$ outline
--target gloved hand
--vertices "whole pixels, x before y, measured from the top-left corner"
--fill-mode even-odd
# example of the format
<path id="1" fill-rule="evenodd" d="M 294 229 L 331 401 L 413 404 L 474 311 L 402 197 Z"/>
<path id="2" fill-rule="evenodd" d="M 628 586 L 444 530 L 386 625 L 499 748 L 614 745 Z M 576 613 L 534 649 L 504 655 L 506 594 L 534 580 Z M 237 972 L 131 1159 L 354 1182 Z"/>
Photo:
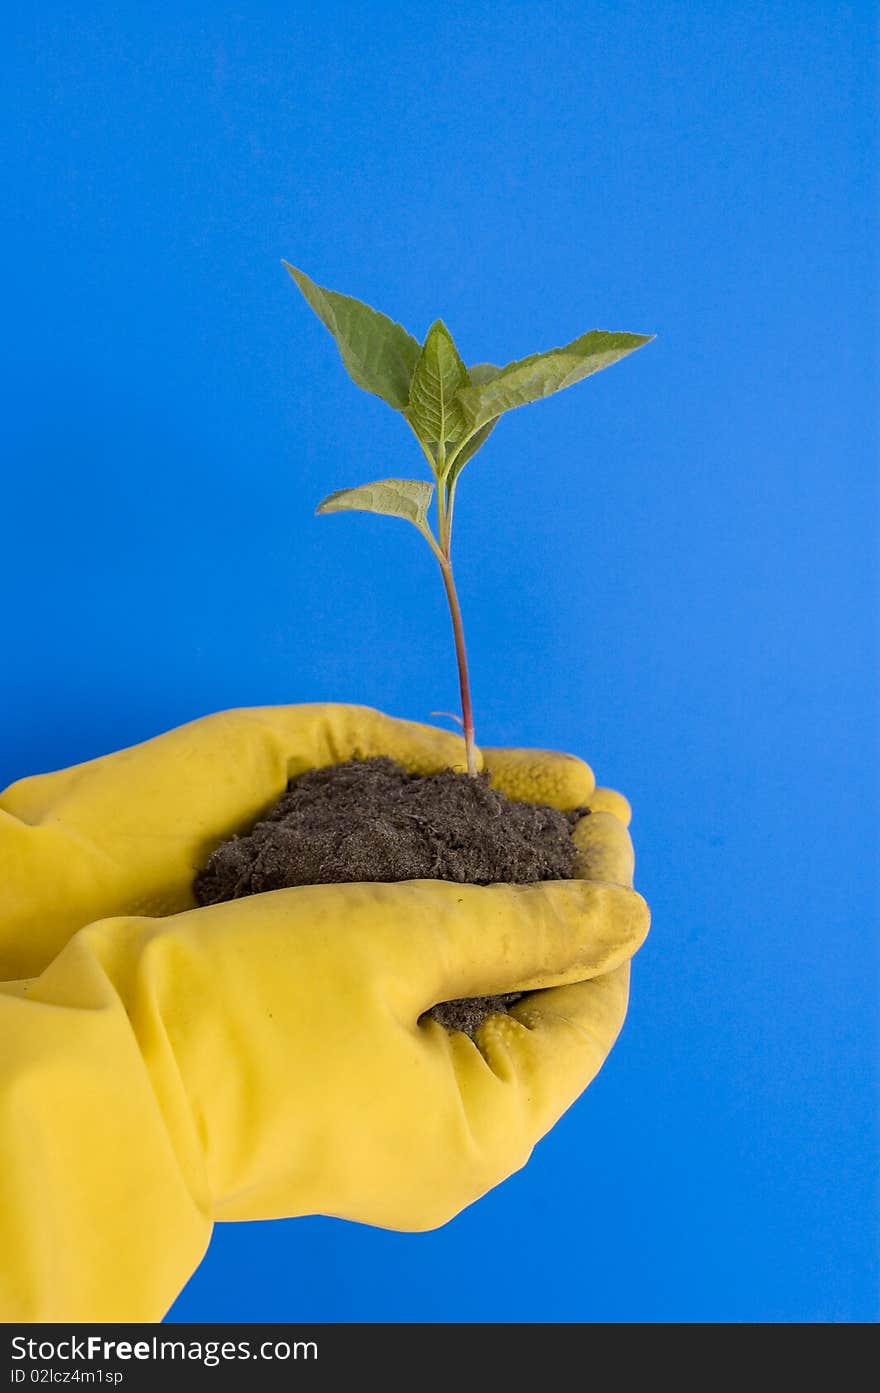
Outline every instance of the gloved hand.
<path id="1" fill-rule="evenodd" d="M 298 772 L 351 757 L 387 754 L 421 773 L 464 764 L 459 737 L 352 706 L 303 706 L 223 713 L 84 766 L 14 784 L 0 799 L 0 947 L 8 981 L 0 989 L 0 1318 L 8 1320 L 152 1320 L 160 1318 L 204 1254 L 213 1220 L 328 1214 L 408 1231 L 437 1226 L 524 1164 L 533 1146 L 596 1074 L 618 1033 L 627 1006 L 628 960 L 647 932 L 647 906 L 629 887 L 633 870 L 624 799 L 595 789 L 591 770 L 573 757 L 530 751 L 483 751 L 495 783 L 512 796 L 596 810 L 576 828 L 582 879 L 523 886 L 472 886 L 429 880 L 398 883 L 306 886 L 192 910 L 191 877 L 219 842 L 263 814 Z M 517 990 L 533 993 L 480 1027 L 476 1043 L 421 1016 L 438 1000 Z"/>

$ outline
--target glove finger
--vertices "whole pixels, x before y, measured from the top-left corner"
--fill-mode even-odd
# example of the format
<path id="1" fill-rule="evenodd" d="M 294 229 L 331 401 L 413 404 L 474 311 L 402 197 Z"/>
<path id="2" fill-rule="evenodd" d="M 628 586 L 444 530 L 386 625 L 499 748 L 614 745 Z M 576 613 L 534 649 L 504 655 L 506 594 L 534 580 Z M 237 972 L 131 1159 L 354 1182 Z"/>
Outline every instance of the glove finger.
<path id="1" fill-rule="evenodd" d="M 530 1147 L 553 1126 L 598 1073 L 617 1038 L 625 1018 L 629 996 L 630 963 L 626 961 L 610 971 L 575 984 L 536 993 L 515 1004 L 508 1015 L 493 1015 L 479 1029 L 471 1056 L 480 1056 L 489 1069 L 514 1094 L 519 1129 Z M 469 1068 L 479 1068 L 475 1058 L 471 1058 Z"/>
<path id="2" fill-rule="evenodd" d="M 346 893 L 336 904 L 337 921 L 345 924 L 352 949 L 361 935 L 375 945 L 375 933 L 382 934 L 389 992 L 395 993 L 404 1016 L 419 1015 L 436 1003 L 459 998 L 539 989 L 582 980 L 613 969 L 636 952 L 647 932 L 649 916 L 646 904 L 634 891 L 615 885 L 573 879 L 520 886 L 497 884 L 483 887 L 435 881 L 414 881 L 397 884 L 333 887 Z"/>
<path id="3" fill-rule="evenodd" d="M 493 747 L 483 747 L 484 766 L 490 773 L 492 786 L 513 800 L 542 803 L 566 812 L 588 804 L 595 788 L 595 779 L 590 766 L 576 756 L 554 751 Z"/>
<path id="4" fill-rule="evenodd" d="M 0 978 L 35 974 L 75 930 L 96 919 L 124 913 L 164 915 L 192 907 L 192 878 L 219 842 L 248 826 L 281 796 L 289 779 L 308 769 L 358 756 L 389 755 L 416 772 L 432 772 L 450 765 L 465 768 L 462 737 L 438 728 L 395 719 L 366 707 L 320 704 L 226 711 L 197 721 L 139 745 L 63 771 L 22 780 L 0 794 L 0 877 L 4 886 L 4 913 L 0 931 Z"/>
<path id="5" fill-rule="evenodd" d="M 613 813 L 594 811 L 578 820 L 572 832 L 572 839 L 576 847 L 575 874 L 584 879 L 631 887 L 633 883 L 634 865 L 634 851 L 632 842 L 626 827 Z"/>
<path id="6" fill-rule="evenodd" d="M 631 820 L 631 807 L 624 795 L 613 789 L 600 787 L 595 787 L 587 803 L 593 812 L 606 812 L 612 814 L 628 827 Z"/>
<path id="7" fill-rule="evenodd" d="M 219 834 L 231 818 L 255 815 L 274 797 L 279 796 L 289 779 L 312 768 L 361 757 L 387 754 L 417 772 L 432 772 L 448 766 L 466 769 L 462 737 L 440 728 L 393 718 L 371 708 L 336 704 L 305 704 L 223 711 L 186 724 L 134 746 L 64 770 L 19 780 L 0 794 L 0 809 L 30 825 L 49 817 L 74 822 L 83 833 L 95 826 L 112 831 L 119 817 L 136 834 L 161 817 L 161 832 L 167 833 L 169 816 L 189 827 L 194 815 L 216 827 Z"/>
<path id="8" fill-rule="evenodd" d="M 401 1020 L 410 1027 L 434 1004 L 455 998 L 544 989 L 586 979 L 612 970 L 635 953 L 648 931 L 648 907 L 636 892 L 616 885 L 577 880 L 545 882 L 525 886 L 503 885 L 478 886 L 434 880 L 414 880 L 395 883 L 368 882 L 294 887 L 194 912 L 197 921 L 210 913 L 215 924 L 271 923 L 282 937 L 289 937 L 291 955 L 305 957 L 318 946 L 333 942 L 341 973 L 351 982 L 373 983 Z"/>

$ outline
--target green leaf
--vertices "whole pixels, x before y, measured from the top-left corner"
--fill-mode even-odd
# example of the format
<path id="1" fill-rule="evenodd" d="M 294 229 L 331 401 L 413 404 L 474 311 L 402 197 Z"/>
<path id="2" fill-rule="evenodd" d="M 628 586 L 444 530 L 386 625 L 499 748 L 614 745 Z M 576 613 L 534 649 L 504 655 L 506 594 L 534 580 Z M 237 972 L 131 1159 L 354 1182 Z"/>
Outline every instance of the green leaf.
<path id="1" fill-rule="evenodd" d="M 462 389 L 458 394 L 471 428 L 481 427 L 504 412 L 553 394 L 616 362 L 651 340 L 652 336 L 594 330 L 579 337 L 564 347 L 535 355 L 510 363 L 486 381 Z"/>
<path id="2" fill-rule="evenodd" d="M 447 485 L 452 484 L 467 463 L 485 443 L 497 424 L 499 418 L 495 417 L 479 429 L 463 444 L 446 473 L 445 478 Z"/>
<path id="3" fill-rule="evenodd" d="M 421 353 L 419 342 L 399 324 L 355 298 L 319 287 L 301 271 L 287 263 L 282 262 L 310 306 L 336 340 L 343 363 L 353 380 L 364 389 L 380 397 L 397 410 L 404 410 L 409 403 L 410 384 Z"/>
<path id="4" fill-rule="evenodd" d="M 469 460 L 476 454 L 489 437 L 498 421 L 496 417 L 474 432 L 459 447 L 445 476 L 446 485 L 451 485 Z M 483 385 L 498 375 L 501 370 L 496 364 L 482 363 L 470 366 L 467 370 L 471 385 Z"/>
<path id="5" fill-rule="evenodd" d="M 320 514 L 351 510 L 364 511 L 403 518 L 421 529 L 427 526 L 427 512 L 434 490 L 434 484 L 427 481 L 391 478 L 333 492 L 319 503 L 315 513 Z"/>
<path id="6" fill-rule="evenodd" d="M 465 432 L 466 438 L 453 453 L 452 462 L 444 474 L 444 482 L 448 486 L 453 483 L 469 460 L 473 457 L 486 441 L 497 423 L 497 416 L 478 430 Z M 484 363 L 471 366 L 466 370 L 471 385 L 482 385 L 496 376 L 502 370 L 494 364 Z"/>
<path id="7" fill-rule="evenodd" d="M 471 385 L 482 385 L 488 382 L 497 376 L 503 370 L 496 365 L 488 363 L 482 363 L 470 366 L 467 370 Z"/>
<path id="8" fill-rule="evenodd" d="M 457 395 L 469 382 L 468 373 L 458 353 L 451 335 L 442 321 L 438 320 L 430 327 L 412 378 L 408 408 L 405 415 L 419 438 L 426 446 L 456 442 L 466 433 L 467 423 Z"/>

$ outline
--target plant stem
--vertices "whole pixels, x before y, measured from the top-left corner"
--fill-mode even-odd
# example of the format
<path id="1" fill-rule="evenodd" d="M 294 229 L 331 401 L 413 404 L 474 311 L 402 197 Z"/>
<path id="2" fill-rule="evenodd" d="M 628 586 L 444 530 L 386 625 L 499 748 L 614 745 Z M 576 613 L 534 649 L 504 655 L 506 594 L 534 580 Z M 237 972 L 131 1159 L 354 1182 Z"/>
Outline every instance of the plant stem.
<path id="1" fill-rule="evenodd" d="M 462 714 L 462 726 L 466 749 L 467 771 L 469 775 L 476 776 L 475 737 L 466 650 L 461 612 L 448 553 L 439 560 L 451 616 L 458 668 Z"/>
<path id="2" fill-rule="evenodd" d="M 455 488 L 454 482 L 449 489 L 438 479 L 437 497 L 438 535 L 436 541 L 429 527 L 425 526 L 420 528 L 440 566 L 451 616 L 458 669 L 462 715 L 462 728 L 465 742 L 467 773 L 476 778 L 477 773 L 474 723 L 462 616 L 453 575 L 451 559 L 451 527 Z"/>
<path id="3" fill-rule="evenodd" d="M 440 569 L 453 622 L 453 633 L 455 640 L 455 657 L 458 663 L 458 686 L 461 693 L 461 728 L 465 738 L 465 750 L 469 775 L 476 778 L 476 749 L 473 737 L 473 707 L 471 703 L 471 680 L 468 676 L 468 653 L 465 648 L 465 629 L 461 619 L 461 613 L 450 554 L 451 538 L 450 534 L 451 510 L 452 498 L 448 499 L 448 514 L 447 509 L 446 489 L 442 489 L 439 496 L 440 510 Z"/>

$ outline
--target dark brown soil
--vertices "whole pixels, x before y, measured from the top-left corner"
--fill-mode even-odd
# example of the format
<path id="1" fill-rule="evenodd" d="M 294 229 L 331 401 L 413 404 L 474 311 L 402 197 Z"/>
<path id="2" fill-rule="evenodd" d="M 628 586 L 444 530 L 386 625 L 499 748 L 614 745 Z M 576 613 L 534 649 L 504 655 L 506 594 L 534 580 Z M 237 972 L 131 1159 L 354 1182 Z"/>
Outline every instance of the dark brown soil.
<path id="1" fill-rule="evenodd" d="M 390 882 L 427 878 L 477 884 L 500 882 L 524 884 L 545 880 L 572 878 L 575 850 L 570 831 L 585 809 L 566 814 L 546 806 L 512 801 L 491 787 L 487 776 L 471 777 L 448 770 L 429 776 L 414 775 L 387 758 L 352 761 L 308 772 L 293 781 L 275 807 L 247 833 L 221 844 L 193 882 L 198 903 L 204 905 L 297 885 L 370 881 Z M 510 995 L 437 1004 L 430 1014 L 443 1025 L 472 1035 L 483 1019 L 518 999 Z"/>

